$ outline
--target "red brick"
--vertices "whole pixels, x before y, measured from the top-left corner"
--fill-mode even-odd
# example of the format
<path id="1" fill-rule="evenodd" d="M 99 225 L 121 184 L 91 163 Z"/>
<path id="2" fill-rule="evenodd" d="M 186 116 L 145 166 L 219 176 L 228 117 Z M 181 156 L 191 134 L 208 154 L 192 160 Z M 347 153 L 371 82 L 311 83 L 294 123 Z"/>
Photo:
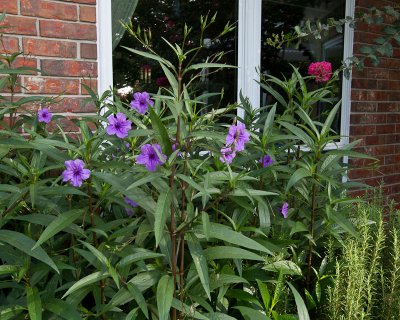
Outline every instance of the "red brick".
<path id="1" fill-rule="evenodd" d="M 18 7 L 17 0 L 0 0 L 0 12 L 8 14 L 17 14 L 18 12 Z"/>
<path id="2" fill-rule="evenodd" d="M 10 36 L 3 36 L 3 37 L 0 48 L 0 52 L 3 53 L 16 53 L 14 52 L 20 51 L 18 38 Z"/>
<path id="3" fill-rule="evenodd" d="M 354 123 L 351 122 L 350 130 L 350 134 L 351 136 L 364 135 L 371 135 L 376 133 L 376 126 L 374 125 L 367 125 L 355 126 Z"/>
<path id="4" fill-rule="evenodd" d="M 369 102 L 352 102 L 351 108 L 352 112 L 375 112 L 377 109 L 377 103 Z"/>
<path id="5" fill-rule="evenodd" d="M 388 69 L 376 68 L 368 68 L 367 70 L 368 78 L 377 79 L 391 79 L 390 75 L 390 71 Z"/>
<path id="6" fill-rule="evenodd" d="M 395 81 L 383 80 L 378 80 L 377 83 L 377 89 L 388 90 L 396 91 L 400 90 L 400 81 L 396 80 Z M 399 68 L 400 70 L 400 67 Z"/>
<path id="7" fill-rule="evenodd" d="M 377 125 L 376 128 L 376 134 L 391 134 L 396 132 L 396 125 L 392 124 L 384 124 L 380 125 Z"/>
<path id="8" fill-rule="evenodd" d="M 97 63 L 93 62 L 82 61 L 66 60 L 41 60 L 41 68 L 47 75 L 79 77 L 97 77 Z"/>
<path id="9" fill-rule="evenodd" d="M 377 80 L 365 79 L 353 79 L 352 82 L 352 88 L 361 89 L 377 89 Z"/>
<path id="10" fill-rule="evenodd" d="M 1 32 L 6 34 L 29 35 L 37 35 L 37 30 L 36 25 L 37 19 L 33 18 L 26 17 L 6 16 L 6 17 L 1 23 L 0 21 L 0 26 L 7 26 L 7 28 L 3 28 L 2 27 Z"/>
<path id="11" fill-rule="evenodd" d="M 79 19 L 80 21 L 87 22 L 96 22 L 96 8 L 92 6 L 80 6 Z"/>
<path id="12" fill-rule="evenodd" d="M 389 113 L 400 112 L 400 103 L 390 102 L 381 102 L 383 103 L 378 103 L 377 111 L 380 112 L 387 112 Z M 389 118 L 388 120 L 390 120 Z"/>
<path id="13" fill-rule="evenodd" d="M 40 35 L 44 37 L 50 37 L 67 39 L 86 40 L 96 40 L 96 26 L 93 24 L 84 24 L 63 22 L 57 21 L 42 20 L 39 22 L 40 26 Z"/>
<path id="14" fill-rule="evenodd" d="M 68 20 L 77 21 L 78 14 L 77 11 L 77 6 L 72 4 L 66 4 L 58 2 L 42 0 L 21 0 L 21 14 L 29 16 L 53 19 Z"/>
<path id="15" fill-rule="evenodd" d="M 97 59 L 97 45 L 93 43 L 81 43 L 80 48 L 81 46 L 81 58 L 88 59 Z"/>
<path id="16" fill-rule="evenodd" d="M 88 94 L 88 92 L 82 84 L 86 85 L 87 86 L 92 89 L 92 90 L 96 92 L 97 90 L 97 79 L 90 79 L 85 78 L 87 79 L 81 79 L 81 90 L 82 94 Z"/>
<path id="17" fill-rule="evenodd" d="M 21 57 L 16 58 L 12 64 L 13 69 L 14 68 L 23 67 L 37 68 L 37 59 L 20 56 Z M 31 74 L 35 71 L 27 71 L 25 73 Z"/>
<path id="18" fill-rule="evenodd" d="M 66 2 L 71 2 L 85 4 L 96 4 L 96 1 L 100 1 L 98 0 L 63 0 Z"/>
<path id="19" fill-rule="evenodd" d="M 396 164 L 394 163 L 400 164 L 400 154 L 397 154 L 393 155 L 388 155 L 384 157 L 384 164 Z M 400 168 L 399 170 L 399 175 L 400 173 Z M 398 180 L 399 181 L 400 183 L 400 180 Z"/>
<path id="20" fill-rule="evenodd" d="M 96 108 L 94 104 L 90 102 L 88 103 L 87 99 L 85 98 L 76 98 L 78 97 L 72 98 L 67 97 L 65 98 L 64 98 L 59 102 L 51 105 L 51 108 L 52 112 L 56 112 L 61 113 L 65 112 L 74 113 L 92 113 L 96 112 Z"/>
<path id="21" fill-rule="evenodd" d="M 68 58 L 77 58 L 77 43 L 73 42 L 49 40 L 45 40 L 38 38 L 23 38 L 23 51 L 28 54 L 31 54 L 39 56 L 46 56 Z"/>
<path id="22" fill-rule="evenodd" d="M 386 121 L 386 114 L 381 114 L 370 113 L 366 114 L 351 114 L 351 120 L 350 120 L 352 124 L 376 124 L 385 123 Z"/>
<path id="23" fill-rule="evenodd" d="M 25 77 L 23 83 L 27 90 L 31 93 L 54 94 L 72 94 L 76 95 L 79 94 L 79 80 L 77 79 L 48 78 L 42 77 Z"/>

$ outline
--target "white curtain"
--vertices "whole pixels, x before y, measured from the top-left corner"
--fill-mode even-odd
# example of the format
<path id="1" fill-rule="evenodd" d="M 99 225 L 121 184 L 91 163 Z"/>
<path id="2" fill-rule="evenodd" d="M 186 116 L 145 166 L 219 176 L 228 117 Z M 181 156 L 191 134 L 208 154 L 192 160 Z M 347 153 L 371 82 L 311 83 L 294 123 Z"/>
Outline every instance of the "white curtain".
<path id="1" fill-rule="evenodd" d="M 125 29 L 122 25 L 120 21 L 123 21 L 124 23 L 128 23 L 132 16 L 135 10 L 139 0 L 112 0 L 112 31 L 113 37 L 112 41 L 113 49 L 114 50 L 124 35 Z"/>

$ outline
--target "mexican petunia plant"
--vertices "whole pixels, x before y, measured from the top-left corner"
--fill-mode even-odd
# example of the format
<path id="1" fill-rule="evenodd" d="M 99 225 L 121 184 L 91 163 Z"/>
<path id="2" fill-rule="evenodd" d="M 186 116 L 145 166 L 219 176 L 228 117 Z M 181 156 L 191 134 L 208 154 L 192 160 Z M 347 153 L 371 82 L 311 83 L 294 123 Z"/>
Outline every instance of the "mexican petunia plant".
<path id="1" fill-rule="evenodd" d="M 36 110 L 22 108 L 30 100 L 14 102 L 13 96 L 2 96 L 0 151 L 0 280 L 0 319 L 7 319 L 188 319 L 309 319 L 309 309 L 321 302 L 322 278 L 313 274 L 323 259 L 323 242 L 354 230 L 345 213 L 342 178 L 347 172 L 341 161 L 343 156 L 361 156 L 350 150 L 354 143 L 340 149 L 324 150 L 328 143 L 335 143 L 338 135 L 330 128 L 341 103 L 330 104 L 332 78 L 315 90 L 308 89 L 306 82 L 314 80 L 294 68 L 292 80 L 267 79 L 260 84 L 278 102 L 267 106 L 251 106 L 244 97 L 240 103 L 217 109 L 204 103 L 204 97 L 196 94 L 196 82 L 206 70 L 212 72 L 231 67 L 223 63 L 224 53 L 216 54 L 197 64 L 194 58 L 202 48 L 204 32 L 216 17 L 201 17 L 201 35 L 197 48 L 186 50 L 183 44 L 169 44 L 176 61 L 167 61 L 151 48 L 149 33 L 127 26 L 129 32 L 143 45 L 144 51 L 128 48 L 127 52 L 147 58 L 161 66 L 167 79 L 158 93 L 136 92 L 122 100 L 111 90 L 99 96 L 86 86 L 98 111 L 95 115 L 73 120 L 77 130 L 69 134 L 63 131 L 61 123 L 68 120 L 50 113 L 52 101 L 37 98 Z M 330 108 L 324 123 L 310 118 L 310 107 L 319 101 L 327 102 Z M 4 64 L 1 73 L 12 78 L 25 72 Z M 271 83 L 280 85 L 287 97 L 272 88 Z M 183 39 L 187 39 L 193 31 L 185 26 Z M 229 23 L 218 37 L 228 34 L 232 27 Z M 244 117 L 232 115 L 239 107 L 243 109 Z"/>

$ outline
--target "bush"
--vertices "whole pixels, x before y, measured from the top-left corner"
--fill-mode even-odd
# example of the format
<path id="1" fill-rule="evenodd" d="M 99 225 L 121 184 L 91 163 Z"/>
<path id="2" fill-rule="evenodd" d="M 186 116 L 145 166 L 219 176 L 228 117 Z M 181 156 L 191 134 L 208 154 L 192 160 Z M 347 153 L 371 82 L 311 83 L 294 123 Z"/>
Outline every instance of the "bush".
<path id="1" fill-rule="evenodd" d="M 270 77 L 261 84 L 276 100 L 275 104 L 253 109 L 243 96 L 240 104 L 215 110 L 203 101 L 214 93 L 198 96 L 195 89 L 196 80 L 202 72 L 230 67 L 220 62 L 223 54 L 209 57 L 207 63 L 193 64 L 186 62 L 201 49 L 202 39 L 196 51 L 185 52 L 183 47 L 170 45 L 176 56 L 176 65 L 152 52 L 142 32 L 130 31 L 149 51 L 127 50 L 160 63 L 170 84 L 155 94 L 135 92 L 132 103 L 107 90 L 101 97 L 86 87 L 99 112 L 95 115 L 73 120 L 79 131 L 71 135 L 62 130 L 62 116 L 51 116 L 51 101 L 38 98 L 15 99 L 2 96 L 0 155 L 0 206 L 1 224 L 0 235 L 1 319 L 114 319 L 177 318 L 216 319 L 310 319 L 303 297 L 316 306 L 321 300 L 320 288 L 323 279 L 313 271 L 323 260 L 322 252 L 326 241 L 355 230 L 347 217 L 346 204 L 352 200 L 343 197 L 347 184 L 341 183 L 347 169 L 341 162 L 343 156 L 367 157 L 350 150 L 357 142 L 340 149 L 326 150 L 326 145 L 336 142 L 338 135 L 330 128 L 340 107 L 340 101 L 333 106 L 332 89 L 337 76 L 311 91 L 306 83 L 315 81 L 314 76 L 304 77 L 294 67 L 292 77 L 284 81 Z M 16 77 L 27 70 L 4 64 L 1 72 L 9 77 L 1 85 L 17 86 Z M 323 101 L 329 108 L 323 121 L 312 120 L 310 105 Z M 37 111 L 29 113 L 24 107 L 35 101 L 42 105 Z M 202 19 L 202 33 L 214 19 L 205 18 Z M 238 108 L 244 109 L 244 118 L 235 115 Z M 185 28 L 184 40 L 190 35 L 190 29 Z M 220 36 L 230 31 L 232 27 L 228 25 Z"/>

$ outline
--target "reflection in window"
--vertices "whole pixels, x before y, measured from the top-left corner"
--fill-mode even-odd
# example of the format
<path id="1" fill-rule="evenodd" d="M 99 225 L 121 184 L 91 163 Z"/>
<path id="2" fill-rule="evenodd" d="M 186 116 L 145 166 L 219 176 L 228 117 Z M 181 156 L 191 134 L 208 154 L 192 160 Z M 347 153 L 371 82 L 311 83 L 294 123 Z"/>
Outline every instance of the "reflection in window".
<path id="1" fill-rule="evenodd" d="M 185 23 L 194 29 L 184 45 L 187 50 L 198 46 L 200 39 L 200 15 L 212 15 L 217 11 L 217 18 L 214 24 L 206 32 L 203 42 L 204 48 L 196 58 L 195 62 L 204 62 L 206 58 L 216 52 L 222 51 L 227 52 L 223 62 L 229 64 L 236 65 L 237 56 L 236 43 L 236 33 L 232 32 L 223 38 L 213 40 L 224 28 L 228 21 L 233 22 L 237 21 L 237 1 L 227 0 L 138 0 L 131 18 L 135 30 L 139 24 L 141 28 L 150 28 L 152 35 L 152 49 L 160 55 L 175 64 L 177 60 L 172 50 L 161 38 L 164 38 L 173 44 L 182 44 L 183 38 L 183 30 Z M 113 69 L 114 87 L 119 88 L 130 86 L 136 91 L 145 91 L 156 93 L 160 87 L 167 87 L 168 83 L 158 63 L 154 61 L 140 57 L 127 51 L 122 46 L 143 50 L 134 38 L 125 32 L 120 39 L 113 52 Z M 225 69 L 224 71 L 213 74 L 204 74 L 197 85 L 198 95 L 207 92 L 219 92 L 224 88 L 224 97 L 222 103 L 233 103 L 236 98 L 236 71 L 232 69 Z M 119 6 L 119 0 L 113 0 L 113 9 Z M 207 101 L 211 103 L 220 102 L 218 96 L 215 101 Z M 118 18 L 113 14 L 114 21 Z"/>
<path id="2" fill-rule="evenodd" d="M 308 66 L 311 62 L 322 61 L 327 61 L 332 63 L 333 71 L 342 65 L 344 47 L 343 34 L 337 33 L 334 28 L 330 31 L 329 35 L 321 40 L 316 40 L 313 36 L 303 40 L 297 49 L 294 44 L 280 49 L 272 47 L 266 44 L 266 39 L 273 36 L 271 34 L 285 34 L 293 31 L 296 25 L 303 26 L 306 20 L 316 21 L 317 19 L 324 21 L 331 16 L 337 19 L 345 17 L 345 0 L 263 0 L 262 7 L 262 40 L 261 73 L 265 75 L 272 75 L 280 78 L 284 77 L 289 78 L 292 72 L 291 64 L 299 68 L 300 72 L 303 76 L 307 75 Z M 271 97 L 266 93 L 262 91 L 261 102 L 263 106 L 272 102 Z M 314 117 L 318 117 L 325 112 L 322 104 L 315 107 Z M 341 83 L 338 83 L 335 92 L 336 97 L 341 97 Z M 338 128 L 340 122 L 338 118 L 336 126 Z"/>

